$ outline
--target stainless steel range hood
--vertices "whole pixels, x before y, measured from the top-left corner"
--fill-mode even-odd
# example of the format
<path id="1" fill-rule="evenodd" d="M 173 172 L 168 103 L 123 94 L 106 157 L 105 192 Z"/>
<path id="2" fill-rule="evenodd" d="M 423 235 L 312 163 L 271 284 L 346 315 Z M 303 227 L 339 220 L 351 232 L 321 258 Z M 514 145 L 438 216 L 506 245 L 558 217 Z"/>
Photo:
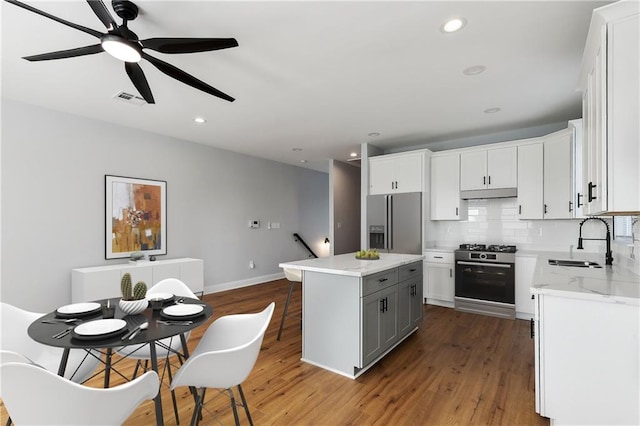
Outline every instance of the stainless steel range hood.
<path id="1" fill-rule="evenodd" d="M 492 189 L 472 190 L 460 191 L 460 195 L 461 199 L 479 199 L 502 198 L 508 198 L 517 197 L 517 188 L 501 188 L 499 189 Z"/>

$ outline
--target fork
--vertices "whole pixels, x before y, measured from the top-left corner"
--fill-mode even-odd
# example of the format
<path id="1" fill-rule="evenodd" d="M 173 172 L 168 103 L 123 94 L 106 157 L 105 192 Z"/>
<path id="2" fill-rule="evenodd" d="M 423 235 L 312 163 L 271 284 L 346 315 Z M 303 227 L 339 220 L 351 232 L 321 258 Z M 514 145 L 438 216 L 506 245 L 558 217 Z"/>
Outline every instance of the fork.
<path id="1" fill-rule="evenodd" d="M 68 324 L 79 321 L 81 320 L 76 318 L 66 319 L 61 319 L 53 318 L 55 319 L 51 319 L 43 320 L 42 323 L 51 324 L 65 323 Z"/>
<path id="2" fill-rule="evenodd" d="M 76 326 L 69 326 L 64 330 L 52 336 L 52 338 L 59 339 L 65 336 L 71 332 L 71 330 Z"/>

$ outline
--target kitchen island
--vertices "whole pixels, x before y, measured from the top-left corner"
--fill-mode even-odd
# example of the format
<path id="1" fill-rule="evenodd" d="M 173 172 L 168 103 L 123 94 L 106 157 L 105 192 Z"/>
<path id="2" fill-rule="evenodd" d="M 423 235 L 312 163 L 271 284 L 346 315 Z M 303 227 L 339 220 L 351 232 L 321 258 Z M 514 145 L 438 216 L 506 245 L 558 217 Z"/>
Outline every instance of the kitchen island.
<path id="1" fill-rule="evenodd" d="M 538 256 L 531 291 L 535 298 L 535 322 L 531 332 L 535 335 L 535 370 L 536 412 L 552 420 L 552 424 L 640 424 L 640 277 L 637 272 L 637 264 L 625 258 L 615 259 L 613 265 L 605 266 L 603 256 L 579 252 L 573 254 L 563 253 L 547 253 Z M 549 259 L 577 259 L 600 263 L 601 268 L 576 267 L 550 265 Z"/>
<path id="2" fill-rule="evenodd" d="M 302 360 L 309 363 L 353 379 L 362 374 L 416 330 L 422 317 L 422 255 L 391 254 L 381 253 L 378 260 L 360 260 L 355 258 L 355 252 L 336 256 L 281 263 L 280 268 L 302 270 L 302 314 L 303 318 L 302 341 Z"/>

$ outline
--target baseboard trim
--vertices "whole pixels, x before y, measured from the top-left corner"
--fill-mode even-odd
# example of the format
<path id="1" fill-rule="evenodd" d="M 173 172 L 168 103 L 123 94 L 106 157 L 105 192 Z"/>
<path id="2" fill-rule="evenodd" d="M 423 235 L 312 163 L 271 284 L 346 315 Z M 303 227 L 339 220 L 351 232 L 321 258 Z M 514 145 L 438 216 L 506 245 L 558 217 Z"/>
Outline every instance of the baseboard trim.
<path id="1" fill-rule="evenodd" d="M 256 285 L 276 280 L 285 278 L 284 272 L 254 277 L 248 279 L 210 285 L 204 287 L 204 294 L 209 294 Z"/>

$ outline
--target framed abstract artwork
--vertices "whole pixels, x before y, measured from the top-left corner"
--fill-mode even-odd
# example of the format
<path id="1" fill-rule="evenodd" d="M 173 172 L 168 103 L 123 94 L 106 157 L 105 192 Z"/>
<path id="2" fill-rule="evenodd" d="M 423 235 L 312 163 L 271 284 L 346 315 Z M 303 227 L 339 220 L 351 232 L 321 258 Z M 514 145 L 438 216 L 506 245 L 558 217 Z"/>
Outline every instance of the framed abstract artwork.
<path id="1" fill-rule="evenodd" d="M 164 181 L 105 175 L 105 259 L 128 258 L 135 252 L 141 252 L 147 256 L 152 255 L 162 255 L 167 254 L 166 182 Z"/>

